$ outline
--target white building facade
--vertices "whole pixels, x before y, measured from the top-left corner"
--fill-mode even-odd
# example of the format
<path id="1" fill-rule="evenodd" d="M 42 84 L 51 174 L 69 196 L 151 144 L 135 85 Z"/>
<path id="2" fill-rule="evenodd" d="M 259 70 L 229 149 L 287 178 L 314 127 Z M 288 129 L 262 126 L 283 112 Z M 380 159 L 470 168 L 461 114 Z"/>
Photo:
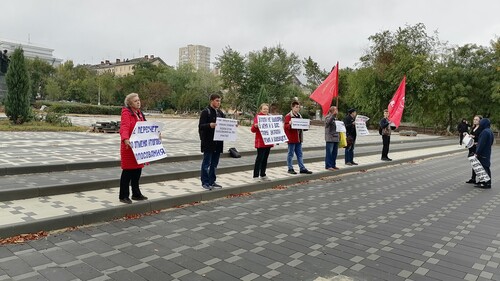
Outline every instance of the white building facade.
<path id="1" fill-rule="evenodd" d="M 53 53 L 54 49 L 49 48 L 35 45 L 28 43 L 16 42 L 16 41 L 0 39 L 0 51 L 7 50 L 7 55 L 11 55 L 16 48 L 20 47 L 24 50 L 24 57 L 33 59 L 38 58 L 47 62 L 54 67 L 59 66 L 63 60 L 55 57 L 54 58 Z"/>

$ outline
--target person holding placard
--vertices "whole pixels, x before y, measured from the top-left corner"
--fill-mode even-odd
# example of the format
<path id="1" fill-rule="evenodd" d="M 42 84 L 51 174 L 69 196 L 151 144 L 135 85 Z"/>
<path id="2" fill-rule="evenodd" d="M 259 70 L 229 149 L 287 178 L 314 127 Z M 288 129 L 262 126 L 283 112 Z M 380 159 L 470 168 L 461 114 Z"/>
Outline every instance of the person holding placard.
<path id="1" fill-rule="evenodd" d="M 268 115 L 269 111 L 269 105 L 265 103 L 260 105 L 259 112 L 254 118 L 253 124 L 251 127 L 251 132 L 255 133 L 255 147 L 257 150 L 257 154 L 254 166 L 253 179 L 258 182 L 259 178 L 259 175 L 261 180 L 268 180 L 266 173 L 268 158 L 270 153 L 270 149 L 275 145 L 267 145 L 265 144 L 261 133 L 259 129 L 258 118 L 259 115 Z"/>
<path id="2" fill-rule="evenodd" d="M 141 104 L 139 96 L 137 93 L 132 93 L 127 95 L 124 102 L 125 106 L 122 109 L 120 126 L 121 148 L 120 146 L 121 165 L 122 171 L 120 181 L 119 201 L 130 205 L 132 202 L 129 197 L 129 185 L 131 186 L 132 192 L 132 200 L 147 200 L 148 198 L 142 194 L 139 188 L 139 182 L 144 164 L 138 164 L 133 153 L 130 141 L 130 137 L 137 122 L 140 121 L 147 121 L 144 115 L 140 110 Z"/>
<path id="3" fill-rule="evenodd" d="M 339 132 L 337 132 L 337 128 L 336 124 L 338 111 L 336 106 L 331 106 L 328 112 L 328 114 L 325 118 L 325 136 L 326 148 L 325 165 L 325 169 L 333 171 L 340 169 L 336 165 L 336 161 L 338 153 L 339 140 L 340 140 L 339 136 Z"/>
<path id="4" fill-rule="evenodd" d="M 481 132 L 479 135 L 477 146 L 475 153 L 476 158 L 477 158 L 490 178 L 487 182 L 481 182 L 476 184 L 475 187 L 487 189 L 491 189 L 491 172 L 490 168 L 491 164 L 491 158 L 492 146 L 494 142 L 494 135 L 490 127 L 491 123 L 488 118 L 484 118 L 480 121 L 479 125 Z"/>
<path id="5" fill-rule="evenodd" d="M 291 104 L 291 111 L 286 115 L 284 120 L 285 128 L 285 133 L 288 139 L 288 153 L 287 158 L 288 174 L 297 174 L 293 168 L 293 161 L 292 163 L 294 152 L 297 157 L 297 159 L 301 175 L 302 174 L 311 174 L 313 173 L 306 168 L 303 162 L 302 148 L 303 136 L 303 129 L 293 129 L 291 123 L 292 118 L 302 118 L 299 112 L 300 110 L 300 103 L 294 100 Z"/>
<path id="6" fill-rule="evenodd" d="M 473 139 L 474 145 L 469 148 L 468 157 L 469 157 L 475 154 L 477 142 L 478 142 L 479 135 L 481 132 L 481 128 L 480 130 L 479 124 L 483 116 L 479 115 L 475 115 L 473 119 L 473 124 L 472 126 L 469 135 L 474 138 Z M 476 184 L 476 174 L 473 168 L 472 170 L 472 174 L 471 179 L 470 179 L 465 183 Z"/>
<path id="7" fill-rule="evenodd" d="M 348 110 L 348 114 L 347 115 L 344 119 L 344 123 L 346 128 L 347 146 L 345 148 L 345 165 L 358 165 L 358 163 L 354 162 L 354 150 L 357 133 L 356 132 L 355 122 L 356 116 L 357 114 L 356 109 L 352 108 Z"/>
<path id="8" fill-rule="evenodd" d="M 221 96 L 218 94 L 212 94 L 210 97 L 210 104 L 205 109 L 201 111 L 199 122 L 199 134 L 201 142 L 201 151 L 203 154 L 203 160 L 201 166 L 201 182 L 204 189 L 209 190 L 222 188 L 223 187 L 216 182 L 216 170 L 220 159 L 220 155 L 223 151 L 223 141 L 214 141 L 214 137 L 217 117 L 221 118 L 225 118 L 224 113 L 219 108 L 221 104 Z"/>

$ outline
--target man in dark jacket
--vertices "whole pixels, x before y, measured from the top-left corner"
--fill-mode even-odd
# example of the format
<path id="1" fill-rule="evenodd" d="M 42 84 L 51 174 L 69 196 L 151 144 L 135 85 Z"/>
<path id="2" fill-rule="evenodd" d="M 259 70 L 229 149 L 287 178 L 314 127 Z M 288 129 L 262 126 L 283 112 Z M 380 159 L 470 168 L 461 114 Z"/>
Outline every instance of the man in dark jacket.
<path id="1" fill-rule="evenodd" d="M 383 147 L 382 151 L 381 160 L 386 161 L 392 161 L 392 159 L 388 157 L 390 143 L 391 129 L 389 117 L 389 112 L 386 108 L 384 111 L 384 116 L 379 123 L 381 130 L 382 139 L 383 143 Z"/>
<path id="2" fill-rule="evenodd" d="M 355 119 L 357 114 L 356 109 L 353 108 L 348 110 L 348 112 L 347 116 L 343 119 L 346 129 L 347 145 L 345 149 L 345 165 L 358 165 L 358 163 L 354 162 L 354 149 L 357 133 L 356 134 Z"/>
<path id="3" fill-rule="evenodd" d="M 490 168 L 491 164 L 491 156 L 492 146 L 494 142 L 494 135 L 490 127 L 491 122 L 488 118 L 484 118 L 480 120 L 479 126 L 482 130 L 479 136 L 478 142 L 476 146 L 476 156 L 490 178 L 490 180 L 486 182 L 480 182 L 474 186 L 487 189 L 491 188 L 491 172 Z"/>
<path id="4" fill-rule="evenodd" d="M 221 102 L 221 96 L 217 94 L 212 94 L 210 97 L 210 104 L 208 107 L 201 111 L 199 122 L 199 131 L 201 143 L 201 152 L 203 152 L 203 160 L 201 166 L 201 182 L 203 188 L 209 190 L 221 188 L 222 186 L 216 183 L 216 171 L 223 148 L 223 141 L 214 141 L 214 136 L 217 117 L 225 118 L 224 113 L 219 109 Z"/>

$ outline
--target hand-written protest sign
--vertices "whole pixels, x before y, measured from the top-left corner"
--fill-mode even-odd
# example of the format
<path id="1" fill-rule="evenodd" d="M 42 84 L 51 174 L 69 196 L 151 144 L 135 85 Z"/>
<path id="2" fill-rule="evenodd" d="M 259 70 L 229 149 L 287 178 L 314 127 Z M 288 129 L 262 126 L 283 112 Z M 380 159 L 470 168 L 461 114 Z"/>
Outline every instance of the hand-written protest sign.
<path id="1" fill-rule="evenodd" d="M 141 121 L 136 123 L 132 134 L 129 140 L 136 160 L 138 164 L 154 161 L 167 157 L 166 152 L 159 137 L 163 124 L 157 122 L 147 121 Z"/>
<path id="2" fill-rule="evenodd" d="M 367 128 L 366 123 L 370 118 L 367 117 L 362 115 L 357 115 L 355 121 L 356 130 L 357 136 L 364 136 L 369 135 L 369 132 Z"/>
<path id="3" fill-rule="evenodd" d="M 336 132 L 344 132 L 344 133 L 346 132 L 346 128 L 344 122 L 342 121 L 337 120 L 335 121 L 336 127 Z"/>
<path id="4" fill-rule="evenodd" d="M 471 164 L 472 168 L 476 174 L 476 176 L 479 180 L 479 182 L 486 182 L 490 180 L 490 178 L 484 169 L 484 168 L 477 158 L 475 157 L 477 156 L 475 156 L 468 157 L 468 158 Z"/>
<path id="5" fill-rule="evenodd" d="M 295 118 L 291 118 L 291 128 L 294 129 L 305 129 L 305 130 L 309 129 L 310 125 L 310 121 L 309 119 Z"/>
<path id="6" fill-rule="evenodd" d="M 236 141 L 237 135 L 237 120 L 217 117 L 216 122 L 216 124 L 214 136 L 214 141 Z"/>
<path id="7" fill-rule="evenodd" d="M 289 141 L 284 131 L 283 117 L 279 115 L 258 115 L 258 126 L 264 142 L 266 145 L 273 144 L 283 143 Z"/>
<path id="8" fill-rule="evenodd" d="M 466 133 L 465 133 L 462 144 L 465 148 L 471 148 L 474 144 L 474 140 L 472 136 Z"/>

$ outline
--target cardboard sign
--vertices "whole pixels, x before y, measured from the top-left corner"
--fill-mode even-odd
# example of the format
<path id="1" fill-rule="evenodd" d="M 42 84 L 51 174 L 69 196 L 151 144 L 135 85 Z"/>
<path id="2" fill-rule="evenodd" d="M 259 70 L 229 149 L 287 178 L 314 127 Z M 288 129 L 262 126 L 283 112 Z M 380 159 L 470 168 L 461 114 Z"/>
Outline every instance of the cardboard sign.
<path id="1" fill-rule="evenodd" d="M 342 132 L 346 133 L 346 129 L 345 125 L 343 121 L 336 120 L 335 122 L 336 126 L 336 131 L 338 132 Z"/>
<path id="2" fill-rule="evenodd" d="M 476 174 L 477 179 L 478 177 L 479 182 L 486 182 L 490 180 L 490 178 L 484 169 L 484 168 L 477 158 L 476 156 L 475 156 L 468 157 L 468 158 L 471 164 L 472 168 Z"/>
<path id="3" fill-rule="evenodd" d="M 309 119 L 295 118 L 291 118 L 291 128 L 294 129 L 304 129 L 308 130 L 310 126 L 310 121 Z"/>
<path id="4" fill-rule="evenodd" d="M 473 136 L 472 138 L 469 134 L 465 134 L 463 139 L 462 144 L 466 149 L 470 148 L 474 145 L 474 141 Z"/>
<path id="5" fill-rule="evenodd" d="M 370 118 L 367 117 L 362 115 L 357 115 L 355 120 L 355 124 L 357 136 L 365 136 L 370 134 L 367 128 L 366 123 Z"/>
<path id="6" fill-rule="evenodd" d="M 233 119 L 223 118 L 217 117 L 216 120 L 216 125 L 214 135 L 214 141 L 236 141 L 237 137 L 237 120 Z"/>
<path id="7" fill-rule="evenodd" d="M 258 115 L 258 126 L 264 142 L 266 145 L 282 143 L 289 141 L 284 131 L 283 117 L 279 115 Z"/>
<path id="8" fill-rule="evenodd" d="M 164 125 L 158 122 L 148 121 L 141 121 L 136 123 L 132 134 L 129 140 L 132 148 L 133 153 L 138 164 L 155 161 L 167 157 L 166 151 L 163 146 L 161 139 L 159 137 L 163 126 Z"/>

